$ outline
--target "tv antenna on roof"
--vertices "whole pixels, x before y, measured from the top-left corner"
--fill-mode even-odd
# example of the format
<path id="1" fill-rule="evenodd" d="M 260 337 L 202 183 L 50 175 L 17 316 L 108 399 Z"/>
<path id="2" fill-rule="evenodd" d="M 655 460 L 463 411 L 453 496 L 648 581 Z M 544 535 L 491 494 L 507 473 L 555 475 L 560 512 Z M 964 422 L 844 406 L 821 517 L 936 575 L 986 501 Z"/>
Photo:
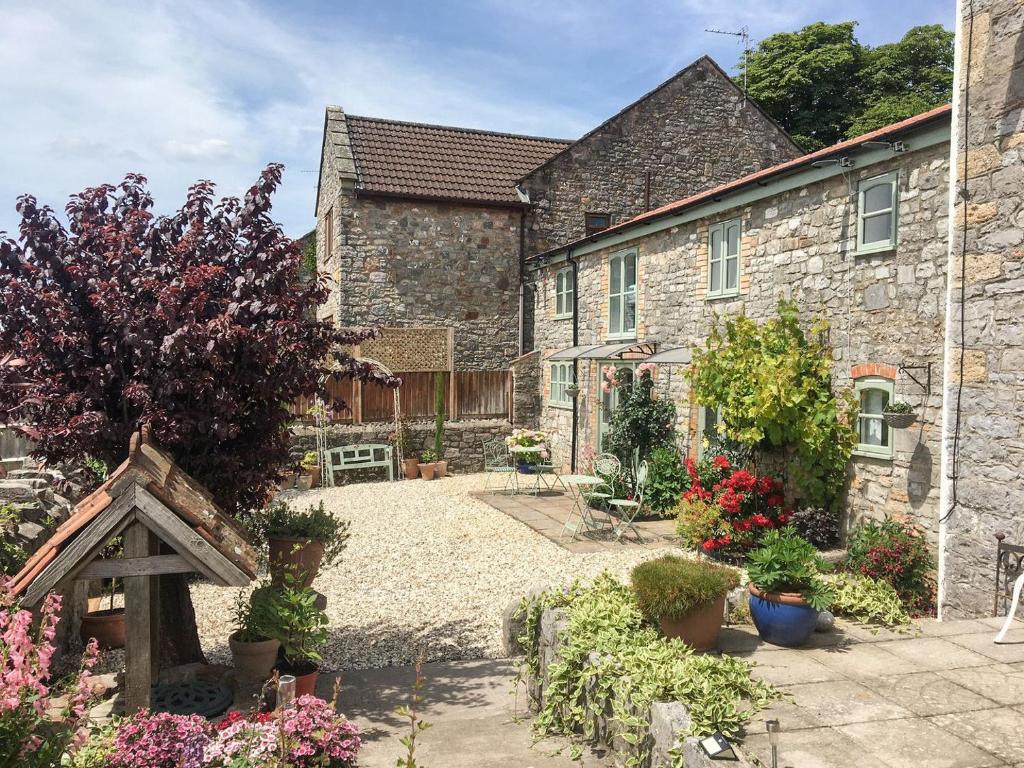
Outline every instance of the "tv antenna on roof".
<path id="1" fill-rule="evenodd" d="M 746 101 L 747 95 L 747 70 L 748 56 L 750 49 L 750 36 L 748 27 L 745 25 L 738 31 L 733 31 L 705 28 L 705 32 L 723 35 L 727 35 L 737 37 L 743 46 L 743 85 L 742 89 Z"/>

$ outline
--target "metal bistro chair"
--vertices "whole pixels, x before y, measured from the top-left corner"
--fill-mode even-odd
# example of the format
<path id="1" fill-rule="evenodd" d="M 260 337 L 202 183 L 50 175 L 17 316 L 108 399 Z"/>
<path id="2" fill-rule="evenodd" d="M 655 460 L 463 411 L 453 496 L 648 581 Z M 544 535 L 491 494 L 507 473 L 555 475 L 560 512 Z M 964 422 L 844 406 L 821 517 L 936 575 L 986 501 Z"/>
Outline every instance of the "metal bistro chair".
<path id="1" fill-rule="evenodd" d="M 602 453 L 593 461 L 592 468 L 594 475 L 603 479 L 603 484 L 590 489 L 584 494 L 584 498 L 589 505 L 599 504 L 604 505 L 613 497 L 613 482 L 621 474 L 621 463 L 617 457 L 610 453 Z"/>
<path id="2" fill-rule="evenodd" d="M 1014 621 L 1024 587 L 1024 546 L 1005 543 L 1006 533 L 996 533 L 997 547 L 996 586 L 993 616 L 999 616 L 1000 602 L 1007 618 L 994 639 L 994 643 L 999 644 L 1006 642 L 1005 638 Z"/>
<path id="3" fill-rule="evenodd" d="M 627 529 L 632 531 L 640 542 L 644 541 L 640 532 L 633 523 L 643 507 L 643 500 L 648 471 L 647 461 L 642 461 L 639 466 L 636 473 L 636 480 L 634 492 L 634 499 L 612 499 L 608 500 L 609 514 L 616 520 L 611 531 L 619 542 Z"/>
<path id="4" fill-rule="evenodd" d="M 504 478 L 502 492 L 508 492 L 511 487 L 514 491 L 514 485 L 516 481 L 516 469 L 512 466 L 510 457 L 504 439 L 496 438 L 488 441 L 482 441 L 485 475 L 484 493 L 490 489 L 492 477 Z"/>

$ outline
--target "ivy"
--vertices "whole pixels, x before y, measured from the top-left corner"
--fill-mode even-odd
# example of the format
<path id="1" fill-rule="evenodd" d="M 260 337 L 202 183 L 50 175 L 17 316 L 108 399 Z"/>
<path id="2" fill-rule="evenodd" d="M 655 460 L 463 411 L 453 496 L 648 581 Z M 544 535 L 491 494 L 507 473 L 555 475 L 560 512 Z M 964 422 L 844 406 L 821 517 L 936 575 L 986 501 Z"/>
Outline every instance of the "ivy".
<path id="1" fill-rule="evenodd" d="M 850 617 L 862 622 L 874 623 L 889 627 L 899 627 L 911 624 L 911 618 L 905 610 L 899 596 L 893 587 L 885 581 L 851 573 L 826 574 L 822 578 L 832 586 L 833 594 L 831 609 L 834 614 Z"/>
<path id="2" fill-rule="evenodd" d="M 591 742 L 623 743 L 618 757 L 625 766 L 645 765 L 650 747 L 648 715 L 651 704 L 658 701 L 682 701 L 692 717 L 691 735 L 703 735 L 717 731 L 734 736 L 745 722 L 779 694 L 769 684 L 751 678 L 749 664 L 733 657 L 697 654 L 679 640 L 662 638 L 643 618 L 630 588 L 605 572 L 588 587 L 574 586 L 568 593 L 548 593 L 524 602 L 520 610 L 526 614 L 527 627 L 521 638 L 527 650 L 526 666 L 533 675 L 539 674 L 539 617 L 546 606 L 565 605 L 569 624 L 561 639 L 558 661 L 547 668 L 547 687 L 534 724 L 540 735 L 561 734 Z M 606 720 L 610 732 L 600 732 L 602 718 Z"/>
<path id="3" fill-rule="evenodd" d="M 743 315 L 725 320 L 724 329 L 714 328 L 704 350 L 697 350 L 687 375 L 699 404 L 722 409 L 721 429 L 726 438 L 784 457 L 792 489 L 802 505 L 829 508 L 841 503 L 848 462 L 857 439 L 854 427 L 857 406 L 850 390 L 833 393 L 830 369 L 832 360 L 831 350 L 821 339 L 829 326 L 823 321 L 816 322 L 806 336 L 800 325 L 796 302 L 779 300 L 777 317 L 760 324 Z"/>

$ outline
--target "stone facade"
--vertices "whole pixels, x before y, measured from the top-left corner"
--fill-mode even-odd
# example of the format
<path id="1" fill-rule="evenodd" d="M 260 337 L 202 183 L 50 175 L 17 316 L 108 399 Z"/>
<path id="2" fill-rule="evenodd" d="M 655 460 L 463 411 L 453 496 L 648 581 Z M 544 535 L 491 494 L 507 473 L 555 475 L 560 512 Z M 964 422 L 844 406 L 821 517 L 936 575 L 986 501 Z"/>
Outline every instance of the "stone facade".
<path id="1" fill-rule="evenodd" d="M 1024 519 L 1017 504 L 1024 491 L 1024 315 L 1024 4 L 1019 0 L 976 0 L 960 5 L 954 156 L 956 160 L 955 199 L 949 268 L 949 306 L 945 444 L 943 462 L 947 479 L 939 513 L 943 521 L 940 556 L 940 615 L 947 618 L 990 612 L 996 532 L 1006 532 L 1011 543 L 1024 544 Z"/>
<path id="2" fill-rule="evenodd" d="M 785 132 L 750 100 L 709 57 L 702 58 L 601 125 L 524 178 L 523 186 L 529 193 L 532 205 L 528 235 L 529 253 L 538 253 L 584 236 L 585 213 L 609 213 L 613 223 L 802 154 Z"/>
<path id="3" fill-rule="evenodd" d="M 785 187 L 746 193 L 755 199 L 736 205 L 727 194 L 692 209 L 676 223 L 668 220 L 661 230 L 630 241 L 626 232 L 618 243 L 578 256 L 578 344 L 595 344 L 608 342 L 609 256 L 635 247 L 637 254 L 637 340 L 665 347 L 703 347 L 712 328 L 724 317 L 743 313 L 758 321 L 775 315 L 779 297 L 796 299 L 808 319 L 819 315 L 829 321 L 835 385 L 850 386 L 856 377 L 878 373 L 892 381 L 895 398 L 912 403 L 921 418 L 913 430 L 893 430 L 894 458 L 854 457 L 848 507 L 851 521 L 897 512 L 907 513 L 937 535 L 935 510 L 938 502 L 947 221 L 948 117 L 905 137 L 912 150 L 904 153 L 865 147 L 850 151 L 856 162 L 851 170 L 810 167 L 777 183 Z M 861 180 L 898 170 L 898 220 L 896 248 L 871 255 L 856 254 L 857 185 Z M 739 218 L 741 230 L 739 291 L 733 298 L 707 298 L 708 230 L 713 224 Z M 583 461 L 597 450 L 601 404 L 600 369 L 607 361 L 580 361 L 578 365 L 578 458 Z M 538 276 L 536 340 L 545 357 L 572 344 L 572 320 L 554 317 L 554 275 L 565 263 L 543 267 Z M 663 366 L 657 372 L 658 393 L 676 402 L 683 448 L 694 451 L 698 416 L 680 365 Z M 551 365 L 543 363 L 541 428 L 549 432 L 556 457 L 568 465 L 571 437 L 572 406 L 549 403 Z M 898 367 L 932 365 L 930 395 Z M 922 371 L 910 369 L 922 381 Z"/>
<path id="4" fill-rule="evenodd" d="M 512 389 L 513 401 L 512 405 L 514 426 L 518 428 L 536 428 L 539 422 L 540 410 L 540 401 L 537 397 L 537 392 L 540 385 L 540 351 L 536 350 L 514 360 L 511 366 L 512 376 Z"/>

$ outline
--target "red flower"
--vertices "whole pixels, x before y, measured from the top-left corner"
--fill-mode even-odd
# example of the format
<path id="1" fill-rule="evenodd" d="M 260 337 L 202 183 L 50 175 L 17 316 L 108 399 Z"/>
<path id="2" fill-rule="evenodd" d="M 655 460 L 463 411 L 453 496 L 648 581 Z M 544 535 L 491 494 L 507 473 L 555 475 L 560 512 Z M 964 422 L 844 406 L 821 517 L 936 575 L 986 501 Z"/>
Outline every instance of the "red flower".
<path id="1" fill-rule="evenodd" d="M 759 526 L 763 527 L 767 527 L 771 525 L 771 520 L 763 514 L 759 513 L 753 516 L 752 519 L 753 523 Z"/>
<path id="2" fill-rule="evenodd" d="M 727 470 L 730 468 L 730 464 L 727 458 L 722 455 L 714 456 L 713 463 L 715 466 L 722 470 Z"/>
<path id="3" fill-rule="evenodd" d="M 712 540 L 705 540 L 702 544 L 703 549 L 706 551 L 712 551 L 717 547 L 716 543 Z"/>

